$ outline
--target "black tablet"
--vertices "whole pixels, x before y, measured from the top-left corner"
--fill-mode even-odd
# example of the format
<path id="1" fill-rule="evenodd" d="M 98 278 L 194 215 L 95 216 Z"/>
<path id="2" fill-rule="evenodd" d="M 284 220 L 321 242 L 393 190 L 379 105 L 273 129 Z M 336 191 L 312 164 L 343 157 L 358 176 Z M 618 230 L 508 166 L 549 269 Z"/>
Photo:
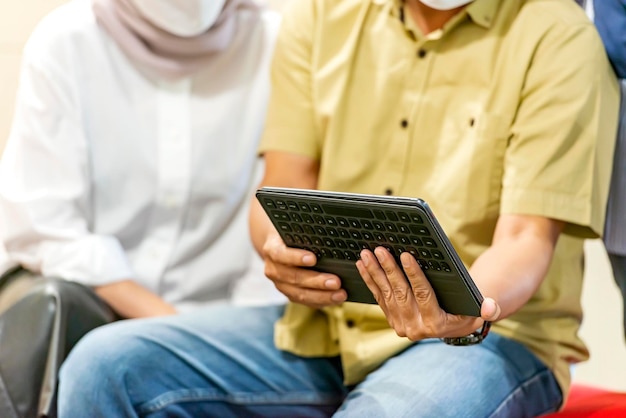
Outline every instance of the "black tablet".
<path id="1" fill-rule="evenodd" d="M 483 298 L 427 203 L 419 198 L 371 195 L 284 188 L 264 187 L 256 191 L 256 196 L 287 246 L 313 251 L 317 257 L 317 262 L 313 269 L 334 274 L 341 278 L 343 287 L 348 294 L 348 301 L 375 304 L 375 299 L 362 279 L 355 264 L 362 249 L 374 250 L 378 246 L 384 247 L 399 261 L 400 253 L 407 252 L 414 256 L 434 289 L 440 306 L 448 313 L 479 317 Z"/>

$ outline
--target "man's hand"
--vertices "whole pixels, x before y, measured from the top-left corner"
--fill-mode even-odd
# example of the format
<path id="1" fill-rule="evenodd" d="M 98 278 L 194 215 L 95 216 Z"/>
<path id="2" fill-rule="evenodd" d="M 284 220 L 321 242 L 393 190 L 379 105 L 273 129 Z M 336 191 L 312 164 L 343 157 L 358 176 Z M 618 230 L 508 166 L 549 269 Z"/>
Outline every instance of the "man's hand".
<path id="1" fill-rule="evenodd" d="M 495 321 L 500 315 L 501 309 L 493 299 L 485 298 L 481 308 L 481 318 L 449 314 L 440 308 L 433 289 L 413 256 L 405 252 L 401 256 L 402 269 L 398 266 L 392 255 L 382 247 L 377 247 L 373 253 L 367 250 L 361 251 L 361 258 L 357 263 L 358 270 L 385 314 L 389 324 L 396 332 L 400 336 L 416 341 L 428 338 L 459 337 L 470 334 L 480 327 L 484 321 Z"/>
<path id="2" fill-rule="evenodd" d="M 345 290 L 341 289 L 341 281 L 336 275 L 317 272 L 307 268 L 315 265 L 316 257 L 313 252 L 287 247 L 276 231 L 268 234 L 268 238 L 262 248 L 261 254 L 265 262 L 265 275 L 272 280 L 279 291 L 286 295 L 290 301 L 314 308 L 320 308 L 339 304 L 345 301 L 347 297 Z"/>

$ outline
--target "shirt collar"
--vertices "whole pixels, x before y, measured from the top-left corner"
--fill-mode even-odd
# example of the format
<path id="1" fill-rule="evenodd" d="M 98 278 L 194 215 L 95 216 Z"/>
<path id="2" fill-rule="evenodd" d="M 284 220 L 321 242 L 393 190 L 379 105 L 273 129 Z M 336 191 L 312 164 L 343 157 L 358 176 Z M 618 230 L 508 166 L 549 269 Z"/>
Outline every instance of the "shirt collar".
<path id="1" fill-rule="evenodd" d="M 460 13 L 466 13 L 474 23 L 485 28 L 490 28 L 495 18 L 501 0 L 475 0 Z M 387 5 L 390 13 L 395 18 L 400 19 L 403 13 L 402 9 L 404 1 L 402 0 L 371 0 L 373 4 L 382 5 Z"/>
<path id="2" fill-rule="evenodd" d="M 475 23 L 485 28 L 490 28 L 493 23 L 500 4 L 502 0 L 475 0 L 467 6 L 465 10 L 472 20 Z"/>

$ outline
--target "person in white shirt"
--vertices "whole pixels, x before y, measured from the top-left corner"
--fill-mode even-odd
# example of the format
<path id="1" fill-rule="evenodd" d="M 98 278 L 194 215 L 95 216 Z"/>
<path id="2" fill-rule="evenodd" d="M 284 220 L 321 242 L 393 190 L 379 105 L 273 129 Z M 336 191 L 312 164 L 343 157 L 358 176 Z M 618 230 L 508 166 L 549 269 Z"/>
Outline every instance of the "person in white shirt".
<path id="1" fill-rule="evenodd" d="M 50 296 L 64 316 L 77 305 L 86 310 L 99 300 L 90 294 L 92 289 L 104 303 L 101 321 L 171 314 L 231 299 L 238 279 L 245 276 L 254 257 L 247 230 L 247 202 L 257 180 L 257 142 L 261 134 L 269 88 L 268 69 L 280 17 L 250 0 L 73 0 L 50 13 L 35 29 L 25 48 L 13 126 L 0 165 L 0 236 L 10 260 L 23 267 L 4 287 L 17 301 L 0 319 L 8 323 L 21 302 L 37 292 Z M 253 283 L 263 302 L 279 294 Z M 12 356 L 18 355 L 20 342 L 11 340 Z M 259 269 L 248 273 L 268 283 Z M 19 287 L 17 282 L 39 283 L 46 285 Z M 21 342 L 34 338 L 21 329 Z M 30 320 L 37 321 L 33 308 L 28 309 Z M 8 337 L 0 335 L 0 352 Z M 0 405 L 0 416 L 11 416 Z M 68 351 L 61 340 L 58 352 Z"/>

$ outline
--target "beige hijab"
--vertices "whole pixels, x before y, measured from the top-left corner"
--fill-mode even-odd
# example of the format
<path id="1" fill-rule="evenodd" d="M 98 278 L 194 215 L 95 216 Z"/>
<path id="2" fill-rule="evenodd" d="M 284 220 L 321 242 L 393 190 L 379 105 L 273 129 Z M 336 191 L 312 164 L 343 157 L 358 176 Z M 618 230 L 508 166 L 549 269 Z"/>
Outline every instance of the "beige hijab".
<path id="1" fill-rule="evenodd" d="M 237 11 L 241 9 L 250 9 L 258 15 L 260 8 L 253 0 L 227 0 L 224 7 L 213 26 L 200 35 L 189 37 L 182 37 L 169 33 L 150 22 L 130 0 L 92 0 L 93 10 L 98 23 L 117 44 L 126 56 L 142 70 L 160 78 L 174 80 L 189 76 L 194 73 L 210 60 L 213 55 L 226 50 L 232 42 L 237 31 Z"/>

